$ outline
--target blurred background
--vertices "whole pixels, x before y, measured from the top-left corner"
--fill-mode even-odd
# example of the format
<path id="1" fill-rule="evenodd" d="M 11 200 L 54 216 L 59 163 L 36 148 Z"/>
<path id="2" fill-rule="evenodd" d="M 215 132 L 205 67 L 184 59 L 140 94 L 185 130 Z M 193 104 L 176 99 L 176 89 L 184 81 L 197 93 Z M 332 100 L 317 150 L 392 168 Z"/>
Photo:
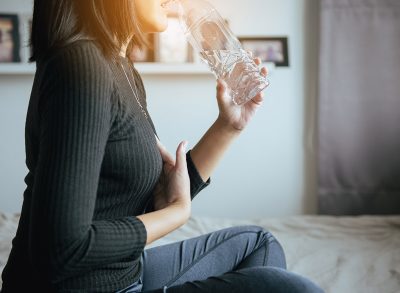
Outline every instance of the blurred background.
<path id="1" fill-rule="evenodd" d="M 398 70 L 399 66 L 399 38 L 398 1 L 378 1 L 260 0 L 237 1 L 223 0 L 211 0 L 245 47 L 260 55 L 270 71 L 270 85 L 265 91 L 265 102 L 250 125 L 234 143 L 211 178 L 212 183 L 196 199 L 193 209 L 194 215 L 240 218 L 251 218 L 323 213 L 337 214 L 394 213 L 399 210 L 400 158 L 396 150 L 400 146 L 397 138 L 400 134 Z M 174 152 L 179 142 L 185 138 L 192 147 L 212 124 L 218 115 L 215 94 L 215 79 L 182 39 L 175 19 L 171 18 L 169 31 L 157 36 L 148 36 L 155 49 L 143 53 L 132 47 L 131 57 L 137 61 L 136 66 L 142 75 L 147 92 L 148 107 L 160 138 L 170 151 Z M 25 165 L 24 132 L 26 114 L 35 68 L 26 62 L 30 50 L 27 46 L 32 6 L 32 0 L 0 0 L 1 53 L 0 58 L 0 207 L 3 212 L 16 212 L 20 210 L 25 185 L 23 179 L 27 172 Z"/>

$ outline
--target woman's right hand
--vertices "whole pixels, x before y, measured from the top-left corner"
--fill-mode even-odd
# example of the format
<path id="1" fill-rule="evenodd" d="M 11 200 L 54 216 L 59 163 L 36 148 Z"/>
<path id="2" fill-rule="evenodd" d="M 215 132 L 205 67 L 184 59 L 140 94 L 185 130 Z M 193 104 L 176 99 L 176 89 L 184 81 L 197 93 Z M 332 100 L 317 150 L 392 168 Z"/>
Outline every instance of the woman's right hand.
<path id="1" fill-rule="evenodd" d="M 190 216 L 191 212 L 190 180 L 187 168 L 186 157 L 186 149 L 187 142 L 181 142 L 178 147 L 176 153 L 176 160 L 168 152 L 164 146 L 157 139 L 157 143 L 163 160 L 163 169 L 159 180 L 153 192 L 153 211 L 137 216 L 143 223 L 147 232 L 147 239 L 146 244 L 149 244 L 158 239 L 175 230 L 187 222 Z"/>
<path id="2" fill-rule="evenodd" d="M 159 180 L 153 192 L 154 197 L 153 202 L 155 211 L 163 209 L 170 206 L 176 206 L 182 208 L 182 215 L 189 218 L 191 211 L 190 180 L 187 168 L 186 157 L 186 150 L 187 142 L 185 141 L 181 142 L 178 147 L 176 153 L 176 159 L 170 154 L 157 138 L 157 144 L 163 160 L 163 169 Z"/>

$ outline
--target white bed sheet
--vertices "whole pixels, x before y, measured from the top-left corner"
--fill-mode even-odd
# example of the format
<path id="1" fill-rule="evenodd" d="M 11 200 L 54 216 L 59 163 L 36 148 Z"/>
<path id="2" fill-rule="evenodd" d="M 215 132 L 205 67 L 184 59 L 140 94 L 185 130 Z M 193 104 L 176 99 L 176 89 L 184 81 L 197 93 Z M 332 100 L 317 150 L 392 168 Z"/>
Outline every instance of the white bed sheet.
<path id="1" fill-rule="evenodd" d="M 186 225 L 146 247 L 148 248 L 193 237 L 227 227 L 241 225 L 259 225 L 272 232 L 281 243 L 285 251 L 289 270 L 298 273 L 311 279 L 322 287 L 327 292 L 352 293 L 356 292 L 371 293 L 380 292 L 385 293 L 400 292 L 400 216 L 389 216 L 385 217 L 377 216 L 345 217 L 313 216 L 294 216 L 296 217 L 277 218 L 254 220 L 236 220 L 209 218 L 192 217 Z M 17 226 L 18 216 L 0 213 L 0 271 L 2 271 L 8 256 L 14 234 Z"/>

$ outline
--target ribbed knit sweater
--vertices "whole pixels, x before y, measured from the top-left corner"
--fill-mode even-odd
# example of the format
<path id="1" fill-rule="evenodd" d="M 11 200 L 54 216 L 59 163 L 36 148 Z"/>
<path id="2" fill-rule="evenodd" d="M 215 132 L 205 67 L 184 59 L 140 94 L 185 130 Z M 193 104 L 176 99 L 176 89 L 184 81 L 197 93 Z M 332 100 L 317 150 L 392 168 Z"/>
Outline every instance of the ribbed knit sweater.
<path id="1" fill-rule="evenodd" d="M 136 216 L 151 208 L 152 192 L 161 174 L 163 162 L 156 143 L 154 126 L 148 113 L 144 88 L 140 77 L 133 65 L 125 57 L 112 61 L 106 59 L 93 41 L 81 40 L 60 49 L 45 61 L 38 63 L 27 113 L 25 129 L 26 153 L 26 163 L 29 171 L 25 178 L 26 187 L 20 221 L 8 262 L 3 272 L 3 292 L 113 292 L 123 289 L 138 279 L 141 271 L 139 260 L 146 243 L 147 233 L 144 225 Z M 211 182 L 202 180 L 191 159 L 189 151 L 186 155 L 191 185 L 192 198 Z M 137 88 L 138 97 L 149 118 L 143 114 L 123 71 L 121 65 L 125 68 L 132 86 Z"/>

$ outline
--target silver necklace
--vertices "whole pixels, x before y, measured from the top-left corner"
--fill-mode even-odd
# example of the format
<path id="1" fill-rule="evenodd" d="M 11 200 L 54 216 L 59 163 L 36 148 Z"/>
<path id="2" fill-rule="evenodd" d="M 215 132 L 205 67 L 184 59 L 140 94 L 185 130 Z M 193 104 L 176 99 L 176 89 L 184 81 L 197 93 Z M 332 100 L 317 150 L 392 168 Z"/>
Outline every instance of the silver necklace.
<path id="1" fill-rule="evenodd" d="M 144 115 L 147 120 L 148 118 L 147 114 L 140 102 L 136 92 L 135 92 L 129 79 L 124 67 L 122 63 L 121 62 L 121 66 L 127 80 L 134 96 L 137 102 L 140 107 L 141 111 Z M 136 84 L 135 86 L 135 90 L 137 91 Z"/>

